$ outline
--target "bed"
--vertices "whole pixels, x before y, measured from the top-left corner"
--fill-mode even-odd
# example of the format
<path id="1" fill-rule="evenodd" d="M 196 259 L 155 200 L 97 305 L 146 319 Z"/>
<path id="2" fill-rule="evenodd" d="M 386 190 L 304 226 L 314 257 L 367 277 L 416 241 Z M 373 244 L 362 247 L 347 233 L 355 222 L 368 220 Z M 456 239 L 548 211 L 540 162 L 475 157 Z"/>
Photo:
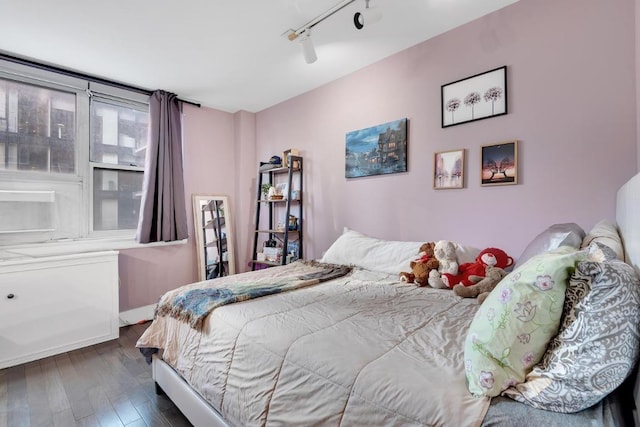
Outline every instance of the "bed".
<path id="1" fill-rule="evenodd" d="M 136 344 L 152 363 L 154 380 L 195 426 L 293 425 L 530 426 L 610 426 L 635 425 L 636 376 L 640 336 L 640 173 L 618 191 L 616 225 L 603 221 L 586 233 L 574 224 L 554 224 L 532 239 L 511 272 L 480 306 L 475 299 L 458 298 L 451 291 L 399 283 L 398 272 L 405 269 L 421 243 L 384 241 L 347 229 L 318 262 L 308 261 L 186 285 L 162 296 L 154 320 Z M 538 277 L 546 277 L 534 292 L 519 283 L 535 270 Z M 458 262 L 472 261 L 478 249 L 458 245 Z M 525 332 L 507 317 L 513 316 L 536 327 Z M 514 355 L 535 347 L 523 357 Z M 510 338 L 510 345 L 497 346 Z"/>

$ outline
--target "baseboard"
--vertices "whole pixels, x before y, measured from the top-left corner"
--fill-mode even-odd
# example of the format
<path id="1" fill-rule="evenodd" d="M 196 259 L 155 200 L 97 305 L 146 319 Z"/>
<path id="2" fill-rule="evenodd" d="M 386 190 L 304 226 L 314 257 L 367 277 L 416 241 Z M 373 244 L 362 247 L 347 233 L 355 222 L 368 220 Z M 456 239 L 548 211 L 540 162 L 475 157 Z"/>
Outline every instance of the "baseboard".
<path id="1" fill-rule="evenodd" d="M 150 304 L 152 305 L 145 306 L 122 312 L 121 311 L 119 315 L 120 323 L 120 327 L 139 323 L 151 320 L 153 319 L 156 304 Z"/>

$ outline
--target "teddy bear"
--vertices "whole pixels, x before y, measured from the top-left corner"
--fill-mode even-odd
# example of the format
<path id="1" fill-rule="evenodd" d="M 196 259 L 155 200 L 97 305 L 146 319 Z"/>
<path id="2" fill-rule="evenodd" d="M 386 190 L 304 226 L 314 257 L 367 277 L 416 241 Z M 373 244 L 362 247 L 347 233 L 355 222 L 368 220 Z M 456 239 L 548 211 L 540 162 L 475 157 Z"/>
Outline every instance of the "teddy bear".
<path id="1" fill-rule="evenodd" d="M 438 270 L 439 262 L 434 256 L 434 251 L 435 243 L 429 242 L 421 245 L 419 249 L 419 258 L 410 262 L 411 273 L 403 272 L 400 273 L 400 278 L 401 282 L 414 283 L 420 286 L 426 286 L 428 281 L 429 272 L 434 269 Z"/>
<path id="2" fill-rule="evenodd" d="M 434 257 L 438 260 L 439 264 L 438 269 L 432 269 L 429 273 L 428 283 L 431 287 L 441 289 L 447 287 L 442 280 L 441 277 L 443 273 L 453 274 L 454 275 L 458 273 L 458 266 L 456 251 L 456 244 L 450 241 L 445 240 L 441 240 L 436 243 L 434 249 Z"/>
<path id="3" fill-rule="evenodd" d="M 472 298 L 476 297 L 479 304 L 483 302 L 489 294 L 508 273 L 503 269 L 495 266 L 487 265 L 485 270 L 484 277 L 478 282 L 473 285 L 465 286 L 462 284 L 457 284 L 452 288 L 455 295 L 465 298 Z"/>
<path id="4" fill-rule="evenodd" d="M 460 283 L 465 286 L 469 286 L 475 284 L 483 278 L 485 274 L 486 266 L 494 266 L 505 269 L 513 265 L 514 260 L 502 250 L 497 248 L 486 248 L 479 253 L 474 262 L 460 264 L 458 270 L 458 274 L 454 275 L 446 273 L 442 274 L 442 281 L 450 288 Z"/>

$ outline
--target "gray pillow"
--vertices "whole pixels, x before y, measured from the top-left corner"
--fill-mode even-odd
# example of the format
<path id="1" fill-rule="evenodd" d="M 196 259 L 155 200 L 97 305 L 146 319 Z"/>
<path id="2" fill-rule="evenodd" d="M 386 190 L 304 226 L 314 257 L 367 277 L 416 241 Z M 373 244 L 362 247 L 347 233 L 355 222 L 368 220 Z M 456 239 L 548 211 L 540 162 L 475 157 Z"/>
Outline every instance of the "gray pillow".
<path id="1" fill-rule="evenodd" d="M 536 255 L 556 249 L 561 246 L 569 246 L 577 249 L 580 247 L 585 236 L 584 230 L 578 225 L 574 223 L 561 223 L 552 225 L 535 237 L 527 246 L 517 260 L 515 268 L 520 265 L 524 264 L 527 260 Z"/>
<path id="2" fill-rule="evenodd" d="M 562 321 L 558 335 L 552 339 L 542 360 L 526 377 L 525 382 L 505 391 L 505 395 L 539 409 L 570 413 L 582 410 L 595 404 L 620 385 L 631 372 L 636 363 L 640 346 L 640 282 L 633 268 L 619 260 L 601 262 L 579 262 L 567 288 Z"/>

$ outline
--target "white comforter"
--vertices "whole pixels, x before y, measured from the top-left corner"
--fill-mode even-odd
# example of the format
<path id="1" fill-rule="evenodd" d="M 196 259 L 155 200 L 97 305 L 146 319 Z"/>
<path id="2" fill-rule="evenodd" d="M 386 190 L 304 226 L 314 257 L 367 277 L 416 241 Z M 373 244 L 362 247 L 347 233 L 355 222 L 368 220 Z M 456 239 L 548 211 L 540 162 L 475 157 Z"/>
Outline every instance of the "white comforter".
<path id="1" fill-rule="evenodd" d="M 172 318 L 159 316 L 138 341 L 138 347 L 155 347 L 164 349 L 163 358 L 171 365 L 234 426 L 272 425 L 301 426 L 305 425 L 380 426 L 408 425 L 425 426 L 480 426 L 489 405 L 489 398 L 474 398 L 466 388 L 462 350 L 467 328 L 478 306 L 475 299 L 460 299 L 447 290 L 437 290 L 396 283 L 398 278 L 356 268 L 351 275 L 303 289 L 219 307 L 206 319 L 202 333 Z"/>

